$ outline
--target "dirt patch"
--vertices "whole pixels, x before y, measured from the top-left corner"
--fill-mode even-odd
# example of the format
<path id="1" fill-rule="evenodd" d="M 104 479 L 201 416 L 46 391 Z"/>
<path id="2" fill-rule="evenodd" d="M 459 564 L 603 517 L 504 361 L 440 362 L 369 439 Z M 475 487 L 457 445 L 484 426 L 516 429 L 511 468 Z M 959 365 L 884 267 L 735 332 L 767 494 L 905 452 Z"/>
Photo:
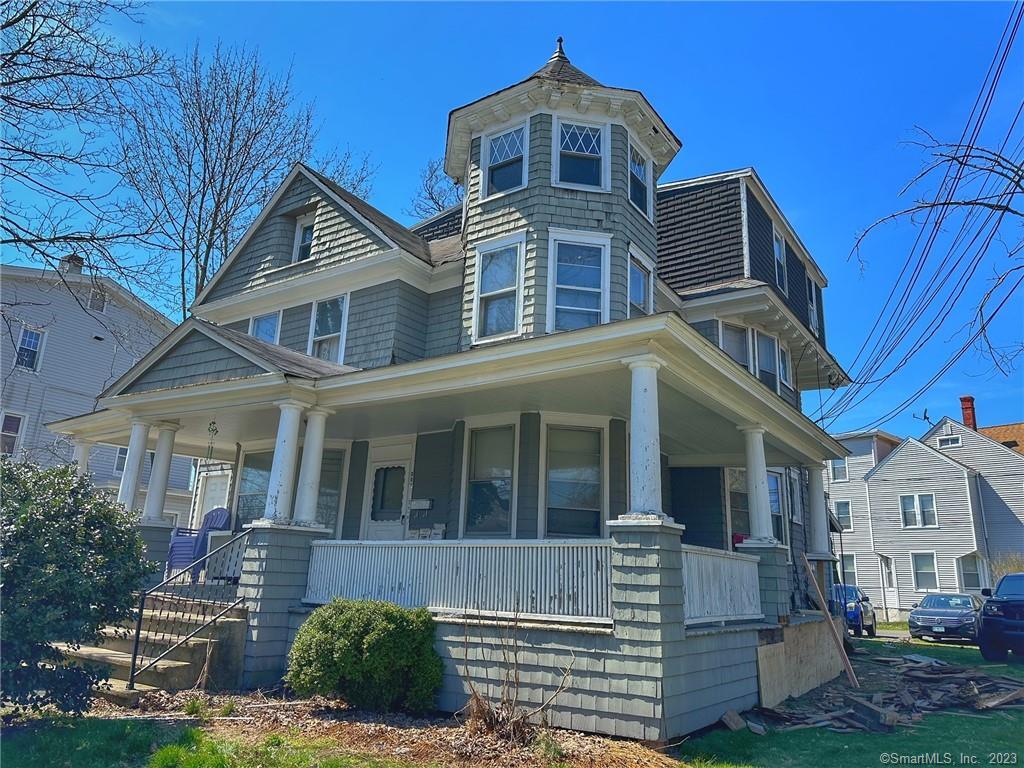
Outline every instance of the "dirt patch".
<path id="1" fill-rule="evenodd" d="M 129 710 L 99 700 L 91 713 L 95 716 L 167 719 L 192 719 L 211 734 L 237 740 L 260 741 L 272 734 L 323 742 L 326 751 L 366 754 L 431 765 L 541 768 L 556 763 L 582 768 L 677 768 L 679 761 L 640 743 L 554 729 L 542 730 L 542 736 L 528 747 L 514 747 L 490 735 L 473 733 L 453 716 L 418 718 L 397 714 L 377 714 L 349 709 L 344 702 L 316 697 L 309 699 L 289 699 L 257 693 L 233 695 L 210 695 L 193 691 L 174 693 L 158 692 L 142 696 L 138 709 Z"/>

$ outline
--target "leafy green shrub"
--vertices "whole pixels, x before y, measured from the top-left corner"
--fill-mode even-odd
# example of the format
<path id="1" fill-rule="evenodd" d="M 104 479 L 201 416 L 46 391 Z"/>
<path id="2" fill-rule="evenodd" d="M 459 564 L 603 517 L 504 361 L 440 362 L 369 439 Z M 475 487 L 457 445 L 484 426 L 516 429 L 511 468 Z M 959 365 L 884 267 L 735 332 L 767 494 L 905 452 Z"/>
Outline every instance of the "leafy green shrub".
<path id="1" fill-rule="evenodd" d="M 290 653 L 286 682 L 300 695 L 337 695 L 358 708 L 377 710 L 402 709 L 416 713 L 432 710 L 434 696 L 442 678 L 442 661 L 434 649 L 435 624 L 427 609 L 408 610 L 391 603 L 378 601 L 335 600 L 315 610 L 300 628 Z"/>
<path id="2" fill-rule="evenodd" d="M 0 631 L 3 652 L 0 661 L 0 702 L 19 708 L 37 709 L 50 704 L 66 712 L 81 712 L 90 706 L 90 688 L 106 676 L 105 668 L 70 664 L 57 643 L 83 644 L 96 642 L 101 627 L 130 618 L 136 601 L 133 595 L 152 568 L 143 556 L 143 544 L 133 515 L 106 492 L 93 487 L 88 478 L 78 477 L 73 466 L 44 469 L 29 463 L 15 463 L 4 457 L 0 462 L 0 598 L 4 613 Z"/>

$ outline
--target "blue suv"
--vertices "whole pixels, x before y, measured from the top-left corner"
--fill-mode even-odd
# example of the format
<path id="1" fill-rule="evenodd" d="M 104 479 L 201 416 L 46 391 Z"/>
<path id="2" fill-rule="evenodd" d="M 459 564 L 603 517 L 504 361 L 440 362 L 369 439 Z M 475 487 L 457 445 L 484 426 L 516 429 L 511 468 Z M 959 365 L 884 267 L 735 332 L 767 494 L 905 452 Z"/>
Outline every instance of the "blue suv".
<path id="1" fill-rule="evenodd" d="M 833 589 L 833 597 L 840 609 L 845 611 L 847 627 L 852 630 L 854 635 L 859 637 L 866 632 L 869 637 L 875 637 L 877 633 L 877 622 L 873 607 L 867 595 L 857 586 L 845 584 L 834 584 Z"/>

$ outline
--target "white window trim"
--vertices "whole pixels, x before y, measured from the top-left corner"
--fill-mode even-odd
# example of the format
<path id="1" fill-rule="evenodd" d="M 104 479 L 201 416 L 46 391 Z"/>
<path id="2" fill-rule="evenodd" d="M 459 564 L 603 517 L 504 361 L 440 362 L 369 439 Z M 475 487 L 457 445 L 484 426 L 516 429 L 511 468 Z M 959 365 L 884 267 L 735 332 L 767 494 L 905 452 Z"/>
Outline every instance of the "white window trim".
<path id="1" fill-rule="evenodd" d="M 601 320 L 599 324 L 609 323 L 610 311 L 610 254 L 612 238 L 610 234 L 554 228 L 550 228 L 548 243 L 548 273 L 546 321 L 546 333 L 553 333 L 555 320 L 556 256 L 556 244 L 560 242 L 596 246 L 600 246 L 602 250 Z"/>
<path id="2" fill-rule="evenodd" d="M 8 410 L 0 410 L 0 427 L 2 427 L 3 421 L 7 415 L 18 417 L 20 421 L 17 434 L 15 436 L 15 441 L 12 453 L 8 455 L 13 458 L 17 456 L 22 446 L 27 418 L 25 415 L 19 412 Z"/>
<path id="3" fill-rule="evenodd" d="M 473 345 L 491 343 L 521 336 L 523 324 L 523 300 L 525 277 L 526 230 L 514 234 L 485 241 L 475 246 L 476 256 L 476 265 L 474 278 L 471 341 Z M 518 245 L 518 259 L 516 273 L 516 296 L 515 327 L 512 332 L 483 337 L 479 336 L 480 308 L 481 256 L 488 252 L 510 246 Z"/>
<path id="4" fill-rule="evenodd" d="M 784 232 L 777 227 L 773 221 L 773 242 L 772 246 L 773 254 L 773 266 L 775 270 L 775 285 L 782 290 L 783 294 L 788 297 L 789 279 L 786 240 Z M 778 269 L 777 265 L 779 261 L 775 251 L 775 243 L 777 239 L 781 239 L 783 245 L 782 254 L 783 273 L 785 280 L 785 285 L 778 285 Z"/>
<path id="5" fill-rule="evenodd" d="M 830 459 L 828 462 L 828 476 L 830 483 L 835 484 L 849 482 L 849 467 L 848 458 L 842 459 L 846 468 L 846 479 L 836 479 L 834 473 L 833 462 L 840 461 L 836 459 Z"/>
<path id="6" fill-rule="evenodd" d="M 895 559 L 891 556 L 879 554 L 880 583 L 882 590 L 891 590 L 898 591 L 898 580 Z M 887 569 L 892 577 L 892 587 L 886 583 L 886 577 Z M 886 562 L 889 562 L 889 569 L 886 568 Z"/>
<path id="7" fill-rule="evenodd" d="M 610 417 L 604 417 L 548 412 L 541 412 L 540 417 L 538 515 L 538 534 L 540 538 L 569 541 L 560 537 L 550 537 L 547 532 L 547 434 L 549 427 L 561 427 L 591 429 L 601 430 L 602 470 L 601 513 L 600 538 L 607 538 L 607 525 L 610 513 L 610 469 L 609 456 L 610 436 Z M 593 540 L 590 536 L 585 540 Z"/>
<path id="8" fill-rule="evenodd" d="M 901 524 L 904 529 L 936 529 L 940 527 L 937 501 L 934 492 L 925 492 L 921 493 L 904 493 L 898 494 L 898 506 Z M 932 496 L 936 523 L 932 525 L 927 525 L 923 524 L 923 520 L 922 509 L 920 503 L 920 497 L 925 495 Z M 910 497 L 914 499 L 914 509 L 916 525 L 906 525 L 903 517 L 902 500 L 905 497 Z"/>
<path id="9" fill-rule="evenodd" d="M 653 189 L 654 163 L 651 155 L 627 130 L 627 195 L 631 205 L 642 213 L 650 221 L 654 221 Z M 647 180 L 646 179 L 647 193 L 646 210 L 640 209 L 632 199 L 630 187 L 631 179 L 630 154 L 633 147 L 644 157 L 645 161 Z"/>
<path id="10" fill-rule="evenodd" d="M 851 501 L 844 499 L 838 499 L 833 501 L 834 507 L 841 503 L 847 504 L 849 510 L 850 528 L 841 528 L 842 533 L 854 532 L 854 526 L 852 505 Z M 836 518 L 840 521 L 840 526 L 842 526 L 842 522 L 836 507 L 835 514 Z"/>
<path id="11" fill-rule="evenodd" d="M 809 289 L 807 298 L 809 327 L 816 337 L 820 334 L 817 306 L 817 291 L 818 285 L 812 276 L 806 275 L 806 285 Z"/>
<path id="12" fill-rule="evenodd" d="M 551 185 L 555 187 L 594 192 L 611 192 L 611 122 L 598 122 L 566 116 L 553 115 L 552 146 L 552 158 Z M 602 132 L 601 143 L 602 183 L 600 187 L 559 181 L 559 174 L 560 136 L 562 123 L 600 128 Z"/>
<path id="13" fill-rule="evenodd" d="M 344 364 L 347 338 L 347 328 L 351 296 L 350 292 L 317 300 L 313 302 L 307 339 L 307 355 L 312 356 L 315 340 L 314 334 L 317 308 L 319 304 L 344 298 L 344 305 L 341 326 L 339 333 L 339 360 L 334 361 L 338 364 Z"/>
<path id="14" fill-rule="evenodd" d="M 635 259 L 648 271 L 647 288 L 647 305 L 644 309 L 648 315 L 653 314 L 654 308 L 655 264 L 639 247 L 631 243 L 629 247 L 630 262 Z M 630 311 L 632 306 L 631 298 L 632 268 L 627 271 L 627 319 L 630 315 Z"/>
<path id="15" fill-rule="evenodd" d="M 529 155 L 530 133 L 530 117 L 524 121 L 503 127 L 498 130 L 481 135 L 481 174 L 478 198 L 480 202 L 495 199 L 518 191 L 527 187 L 529 183 Z M 523 165 L 521 183 L 510 189 L 492 193 L 488 193 L 491 143 L 492 139 L 519 128 L 523 128 Z"/>
<path id="16" fill-rule="evenodd" d="M 793 380 L 793 372 L 792 368 L 793 364 L 792 356 L 787 346 L 784 345 L 780 337 L 776 337 L 776 342 L 778 375 L 777 377 L 780 384 L 784 384 L 790 388 L 794 388 Z M 784 357 L 787 361 L 786 372 L 786 378 L 783 378 L 783 367 L 782 363 Z M 779 388 L 779 394 L 781 394 L 781 385 Z"/>
<path id="17" fill-rule="evenodd" d="M 937 565 L 937 559 L 936 552 L 932 550 L 912 550 L 908 552 L 910 560 L 910 568 L 915 592 L 933 593 L 942 591 L 940 577 Z M 914 555 L 931 555 L 935 574 L 936 585 L 935 588 L 922 588 L 918 586 L 917 572 L 914 563 Z"/>
<path id="18" fill-rule="evenodd" d="M 279 344 L 280 335 L 283 316 L 283 310 L 278 310 L 250 317 L 248 328 L 248 335 L 255 337 L 253 333 L 256 319 L 277 314 L 277 320 L 274 339 L 272 343 Z"/>
<path id="19" fill-rule="evenodd" d="M 512 488 L 510 533 L 508 537 L 502 536 L 499 540 L 515 539 L 517 533 L 520 433 L 519 426 L 520 414 L 516 412 L 466 418 L 464 424 L 462 473 L 458 538 L 476 541 L 487 540 L 485 536 L 465 536 L 467 512 L 471 434 L 474 430 L 512 426 L 514 436 L 513 447 Z"/>
<path id="20" fill-rule="evenodd" d="M 962 440 L 960 435 L 939 435 L 937 441 L 937 447 L 941 449 L 945 448 L 962 447 Z M 952 441 L 945 445 L 943 445 L 943 441 L 948 441 Z"/>
<path id="21" fill-rule="evenodd" d="M 858 579 L 858 567 L 856 553 L 841 553 L 839 559 L 838 564 L 839 576 L 841 581 L 844 585 L 859 588 Z M 846 569 L 844 568 L 843 557 L 851 557 L 853 561 L 853 569 L 852 567 L 853 580 L 852 584 L 846 581 Z"/>
<path id="22" fill-rule="evenodd" d="M 790 511 L 790 519 L 792 523 L 803 525 L 804 519 L 803 489 L 805 480 L 803 470 L 797 467 L 794 472 L 791 468 L 789 471 Z M 795 481 L 798 495 L 795 499 L 792 494 L 794 481 Z M 796 513 L 799 508 L 799 515 Z"/>
<path id="23" fill-rule="evenodd" d="M 298 256 L 302 230 L 306 225 L 314 224 L 316 214 L 310 213 L 297 217 L 296 222 L 293 243 L 293 247 L 291 259 L 291 264 L 299 263 Z M 315 242 L 315 230 L 314 232 L 314 238 L 311 242 L 311 249 L 310 256 L 308 260 L 312 259 L 312 242 Z"/>
<path id="24" fill-rule="evenodd" d="M 118 463 L 122 449 L 125 453 L 125 465 L 126 467 L 127 455 L 128 450 L 126 446 L 116 446 L 114 458 L 113 472 L 117 474 L 122 474 L 124 470 L 124 467 L 118 468 Z"/>
<path id="25" fill-rule="evenodd" d="M 958 556 L 956 559 L 956 568 L 958 583 L 958 590 L 965 592 L 976 592 L 988 585 L 985 573 L 985 568 L 981 557 L 976 551 L 965 555 Z M 966 587 L 964 581 L 963 560 L 967 557 L 974 557 L 977 567 L 979 587 Z"/>
<path id="26" fill-rule="evenodd" d="M 15 363 L 14 368 L 21 371 L 37 374 L 39 373 L 45 350 L 47 338 L 48 334 L 46 330 L 23 323 L 19 335 L 18 343 L 15 352 Z M 24 336 L 27 331 L 40 334 L 40 341 L 35 360 L 35 366 L 31 368 L 20 365 L 17 362 L 18 353 L 21 348 Z"/>
<path id="27" fill-rule="evenodd" d="M 730 321 L 718 319 L 719 326 L 718 330 L 719 334 L 719 341 L 718 345 L 725 353 L 724 340 L 724 326 L 728 325 L 733 328 L 738 329 L 743 331 L 745 335 L 747 348 L 747 361 L 745 367 L 733 359 L 733 362 L 739 365 L 749 373 L 753 374 L 754 354 L 751 348 L 751 336 L 750 329 L 746 326 Z M 726 352 L 727 356 L 732 360 L 731 356 Z"/>
<path id="28" fill-rule="evenodd" d="M 787 548 L 787 562 L 792 562 L 792 552 L 790 524 L 791 522 L 791 512 L 789 508 L 789 483 L 788 474 L 784 468 L 778 467 L 769 467 L 766 476 L 776 475 L 779 479 L 779 496 L 780 511 L 782 519 L 782 527 L 783 539 L 782 544 Z M 771 513 L 769 517 L 775 517 Z"/>

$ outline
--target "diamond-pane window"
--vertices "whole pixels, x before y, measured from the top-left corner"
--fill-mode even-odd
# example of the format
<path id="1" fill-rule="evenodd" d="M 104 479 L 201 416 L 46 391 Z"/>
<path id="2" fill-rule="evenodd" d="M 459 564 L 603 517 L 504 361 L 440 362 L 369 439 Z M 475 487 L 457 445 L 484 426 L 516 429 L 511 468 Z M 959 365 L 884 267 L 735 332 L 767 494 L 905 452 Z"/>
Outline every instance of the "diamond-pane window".
<path id="1" fill-rule="evenodd" d="M 524 145 L 525 127 L 521 126 L 490 139 L 487 178 L 487 194 L 489 195 L 513 189 L 524 185 Z"/>
<path id="2" fill-rule="evenodd" d="M 560 127 L 559 142 L 560 152 L 559 159 L 558 182 L 598 187 L 602 187 L 602 165 L 603 159 L 602 128 L 568 123 L 562 123 Z"/>
<path id="3" fill-rule="evenodd" d="M 630 186 L 629 191 L 631 202 L 647 215 L 648 210 L 648 166 L 646 158 L 636 147 L 630 144 L 630 157 L 629 161 L 630 179 Z"/>

